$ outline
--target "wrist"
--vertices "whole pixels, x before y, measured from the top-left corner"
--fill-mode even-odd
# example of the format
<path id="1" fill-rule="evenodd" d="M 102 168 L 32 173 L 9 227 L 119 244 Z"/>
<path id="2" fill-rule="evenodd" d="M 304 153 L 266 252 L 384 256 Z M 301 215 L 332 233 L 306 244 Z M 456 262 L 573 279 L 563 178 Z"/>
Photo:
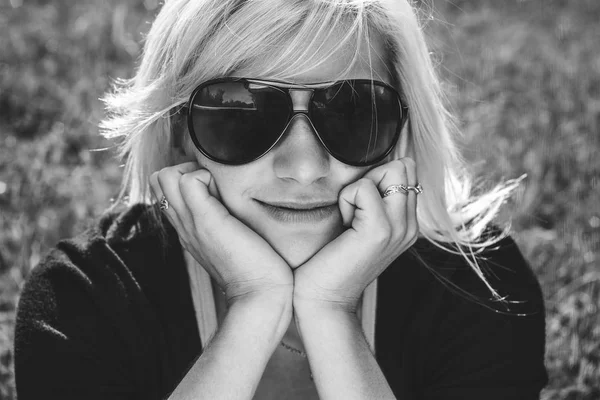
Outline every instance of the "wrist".
<path id="1" fill-rule="evenodd" d="M 322 318 L 334 317 L 349 318 L 357 317 L 357 307 L 355 306 L 353 301 L 349 302 L 335 301 L 317 299 L 301 298 L 294 297 L 293 302 L 293 307 L 294 313 L 298 318 L 302 318 L 306 317 L 313 318 L 317 317 Z"/>
<path id="2" fill-rule="evenodd" d="M 226 288 L 221 288 L 221 292 L 226 296 L 228 307 L 239 302 L 244 303 L 248 303 L 255 300 L 260 301 L 265 300 L 269 300 L 276 304 L 292 302 L 294 286 L 293 281 L 288 282 L 290 283 L 284 283 L 252 285 L 229 284 Z"/>
<path id="3" fill-rule="evenodd" d="M 349 287 L 339 288 L 326 288 L 333 285 L 321 284 L 302 271 L 302 267 L 295 271 L 294 278 L 293 305 L 295 311 L 298 309 L 305 309 L 316 312 L 322 311 L 329 312 L 355 313 L 359 304 L 363 290 L 355 285 Z"/>
<path id="4" fill-rule="evenodd" d="M 335 298 L 332 296 L 322 296 L 324 295 L 311 296 L 294 292 L 293 303 L 294 311 L 309 314 L 313 313 L 356 314 L 357 309 L 360 301 L 360 297 L 349 297 L 347 296 Z"/>
<path id="5" fill-rule="evenodd" d="M 269 338 L 276 344 L 282 338 L 290 324 L 293 313 L 293 308 L 292 297 L 279 292 L 261 292 L 250 295 L 237 297 L 228 304 L 228 308 L 227 315 L 243 315 L 247 316 L 255 321 L 261 321 L 258 325 L 267 330 Z"/>

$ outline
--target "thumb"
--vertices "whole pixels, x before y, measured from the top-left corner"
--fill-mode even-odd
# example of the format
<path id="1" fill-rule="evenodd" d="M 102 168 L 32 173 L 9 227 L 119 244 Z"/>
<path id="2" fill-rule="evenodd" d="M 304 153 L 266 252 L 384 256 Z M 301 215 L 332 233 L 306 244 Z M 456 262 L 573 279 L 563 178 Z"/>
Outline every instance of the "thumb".
<path id="1" fill-rule="evenodd" d="M 212 190 L 217 190 L 212 175 L 208 170 L 202 168 L 184 175 L 186 179 L 180 183 L 180 189 L 183 199 L 191 213 L 203 219 L 203 220 L 227 216 L 229 213 L 217 197 L 213 194 Z"/>
<path id="2" fill-rule="evenodd" d="M 210 172 L 207 169 L 201 168 L 196 171 L 194 171 L 194 174 L 197 180 L 201 181 L 204 185 L 208 188 L 212 180 L 212 176 Z"/>
<path id="3" fill-rule="evenodd" d="M 196 178 L 204 184 L 207 188 L 210 195 L 220 200 L 221 200 L 220 194 L 214 178 L 209 170 L 204 168 L 201 168 L 195 172 Z"/>
<path id="4" fill-rule="evenodd" d="M 209 193 L 214 197 L 221 201 L 221 198 L 219 190 L 217 186 L 216 181 L 210 172 L 209 173 L 210 177 L 210 181 L 208 185 Z"/>
<path id="5" fill-rule="evenodd" d="M 351 225 L 354 229 L 361 228 L 376 227 L 380 222 L 386 219 L 386 216 L 378 189 L 370 179 L 362 178 L 346 187 L 340 192 L 339 203 L 344 225 L 350 227 Z"/>
<path id="6" fill-rule="evenodd" d="M 220 193 L 217 186 L 214 178 L 209 170 L 204 168 L 201 168 L 194 172 L 196 179 L 203 183 L 207 188 L 210 195 L 221 201 Z"/>
<path id="7" fill-rule="evenodd" d="M 351 227 L 355 212 L 356 206 L 355 200 L 357 189 L 356 185 L 352 184 L 347 186 L 340 192 L 339 197 L 338 203 L 340 211 L 342 218 L 343 226 L 347 228 Z"/>

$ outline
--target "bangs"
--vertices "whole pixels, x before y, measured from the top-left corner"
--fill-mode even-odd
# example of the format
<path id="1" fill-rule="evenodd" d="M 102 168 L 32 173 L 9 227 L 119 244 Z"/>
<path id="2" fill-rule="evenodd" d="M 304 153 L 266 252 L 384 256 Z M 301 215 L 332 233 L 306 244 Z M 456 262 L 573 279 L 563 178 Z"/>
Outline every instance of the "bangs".
<path id="1" fill-rule="evenodd" d="M 200 81 L 223 76 L 231 76 L 242 70 L 247 77 L 268 78 L 294 82 L 296 77 L 311 70 L 317 70 L 328 61 L 334 60 L 345 67 L 330 80 L 337 80 L 347 73 L 359 62 L 371 66 L 373 57 L 384 58 L 389 52 L 384 49 L 382 54 L 372 51 L 369 17 L 373 10 L 368 2 L 308 0 L 292 1 L 246 1 L 231 11 L 199 51 L 188 76 L 197 85 Z M 381 59 L 395 83 L 395 69 L 391 67 L 391 60 Z M 374 34 L 382 35 L 380 30 Z M 187 82 L 187 87 L 194 86 Z M 383 38 L 383 43 L 389 42 Z"/>
<path id="2" fill-rule="evenodd" d="M 345 3 L 333 3 L 319 2 L 317 7 L 305 6 L 312 1 L 307 1 L 297 7 L 277 13 L 286 18 L 273 21 L 267 17 L 268 13 L 259 12 L 263 17 L 254 24 L 246 24 L 247 29 L 251 29 L 245 42 L 238 45 L 248 50 L 239 59 L 239 69 L 253 72 L 257 76 L 261 76 L 284 80 L 292 80 L 296 76 L 303 74 L 312 69 L 317 69 L 330 60 L 344 59 L 345 69 L 340 75 L 350 70 L 364 52 L 361 52 L 360 45 L 368 36 L 368 29 L 365 29 L 364 13 L 350 7 Z M 254 7 L 258 2 L 248 2 L 248 7 Z M 258 46 L 251 45 L 256 42 Z"/>

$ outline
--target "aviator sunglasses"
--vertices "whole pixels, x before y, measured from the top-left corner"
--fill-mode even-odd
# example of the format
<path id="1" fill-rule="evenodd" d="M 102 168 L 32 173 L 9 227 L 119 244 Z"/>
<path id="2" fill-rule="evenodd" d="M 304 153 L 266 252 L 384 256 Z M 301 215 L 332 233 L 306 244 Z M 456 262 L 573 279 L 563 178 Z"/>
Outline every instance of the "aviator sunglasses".
<path id="1" fill-rule="evenodd" d="M 239 165 L 254 161 L 268 153 L 283 137 L 291 121 L 301 115 L 308 119 L 316 136 L 328 153 L 343 163 L 354 166 L 367 166 L 375 164 L 384 159 L 392 150 L 397 142 L 408 115 L 408 109 L 397 90 L 386 83 L 368 79 L 354 79 L 304 85 L 268 80 L 231 77 L 209 80 L 199 85 L 192 93 L 187 106 L 188 118 L 188 128 L 192 141 L 201 153 L 211 160 L 224 164 Z"/>

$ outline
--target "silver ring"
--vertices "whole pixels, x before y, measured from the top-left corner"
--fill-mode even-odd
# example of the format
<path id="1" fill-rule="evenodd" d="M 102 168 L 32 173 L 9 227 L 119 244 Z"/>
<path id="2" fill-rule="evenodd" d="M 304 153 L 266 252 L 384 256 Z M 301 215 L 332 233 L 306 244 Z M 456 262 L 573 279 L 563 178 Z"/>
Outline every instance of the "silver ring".
<path id="1" fill-rule="evenodd" d="M 417 195 L 423 192 L 423 188 L 422 187 L 418 182 L 415 187 L 409 186 L 408 185 L 407 190 L 411 190 L 414 191 Z"/>
<path id="2" fill-rule="evenodd" d="M 398 185 L 392 185 L 387 188 L 386 189 L 382 195 L 382 199 L 392 194 L 400 192 L 404 194 L 408 194 L 408 191 L 414 191 L 417 195 L 423 192 L 423 190 L 422 186 L 418 183 L 417 182 L 416 186 L 406 186 L 402 184 Z"/>
<path id="3" fill-rule="evenodd" d="M 161 200 L 160 201 L 160 210 L 164 211 L 169 209 L 169 204 L 165 196 L 163 195 Z"/>
<path id="4" fill-rule="evenodd" d="M 401 184 L 399 185 L 394 185 L 388 186 L 382 195 L 382 199 L 392 194 L 399 193 L 408 194 L 408 189 L 405 185 Z"/>

